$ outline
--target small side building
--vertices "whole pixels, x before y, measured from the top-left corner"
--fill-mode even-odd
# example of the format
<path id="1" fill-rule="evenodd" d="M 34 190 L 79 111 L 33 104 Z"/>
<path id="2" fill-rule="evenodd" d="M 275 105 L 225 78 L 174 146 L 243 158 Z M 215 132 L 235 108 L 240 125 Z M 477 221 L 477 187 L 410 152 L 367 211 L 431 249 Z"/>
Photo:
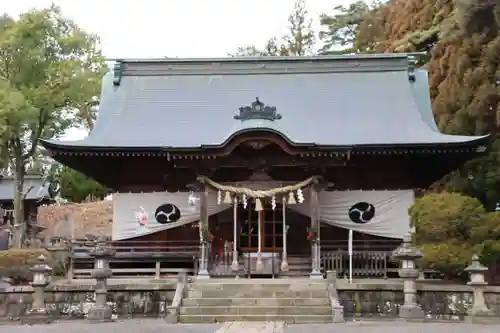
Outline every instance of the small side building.
<path id="1" fill-rule="evenodd" d="M 49 191 L 49 183 L 40 175 L 26 175 L 24 185 L 24 195 L 25 193 L 24 205 L 25 221 L 29 221 L 29 228 L 34 228 L 33 230 L 35 235 L 44 228 L 37 225 L 37 221 L 38 207 L 42 205 L 48 204 L 53 201 Z M 6 250 L 10 241 L 10 237 L 14 223 L 14 205 L 13 205 L 15 189 L 15 180 L 13 176 L 6 176 L 0 175 L 0 228 L 1 232 L 0 239 L 0 250 Z"/>

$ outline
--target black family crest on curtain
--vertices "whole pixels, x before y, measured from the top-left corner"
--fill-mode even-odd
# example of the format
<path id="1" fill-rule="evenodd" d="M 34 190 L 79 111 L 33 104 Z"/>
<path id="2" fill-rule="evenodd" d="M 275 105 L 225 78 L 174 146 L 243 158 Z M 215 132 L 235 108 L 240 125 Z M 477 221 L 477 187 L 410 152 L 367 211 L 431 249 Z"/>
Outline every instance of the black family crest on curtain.
<path id="1" fill-rule="evenodd" d="M 350 208 L 348 212 L 348 215 L 352 222 L 353 222 L 357 224 L 363 224 L 368 222 L 374 218 L 375 214 L 375 209 L 374 205 L 371 204 L 366 202 L 359 202 L 350 207 Z"/>
<path id="2" fill-rule="evenodd" d="M 156 210 L 155 213 L 155 218 L 158 223 L 165 224 L 178 221 L 179 220 L 181 216 L 181 212 L 179 208 L 175 205 L 170 203 L 160 205 Z"/>
<path id="3" fill-rule="evenodd" d="M 256 97 L 256 101 L 255 101 L 249 106 L 239 107 L 239 114 L 235 115 L 234 119 L 243 121 L 248 120 L 254 119 L 267 120 L 271 121 L 278 120 L 282 118 L 281 114 L 278 114 L 275 107 L 268 106 L 259 100 L 259 97 Z"/>

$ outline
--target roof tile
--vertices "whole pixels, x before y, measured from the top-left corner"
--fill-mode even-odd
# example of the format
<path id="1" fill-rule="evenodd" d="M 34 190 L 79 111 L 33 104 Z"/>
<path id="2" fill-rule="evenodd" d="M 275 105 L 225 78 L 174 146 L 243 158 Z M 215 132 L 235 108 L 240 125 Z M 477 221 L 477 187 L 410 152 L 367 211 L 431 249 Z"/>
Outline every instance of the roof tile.
<path id="1" fill-rule="evenodd" d="M 123 76 L 119 86 L 113 86 L 113 73 L 109 73 L 104 77 L 99 117 L 93 130 L 85 140 L 54 143 L 71 146 L 158 148 L 191 148 L 223 144 L 239 131 L 251 128 L 279 132 L 293 143 L 334 146 L 457 143 L 477 140 L 481 137 L 453 136 L 440 133 L 435 125 L 430 104 L 426 70 L 416 69 L 416 80 L 412 83 L 408 78 L 406 60 L 400 56 L 380 59 L 377 64 L 377 57 L 359 57 L 335 59 L 317 57 L 313 59 L 305 58 L 291 62 L 273 60 L 282 67 L 270 67 L 269 61 L 262 61 L 260 68 L 257 60 L 224 61 L 215 66 L 213 62 L 199 60 L 198 62 L 178 60 L 165 62 L 131 63 L 127 75 Z M 261 120 L 245 121 L 233 119 L 240 107 L 249 105 L 257 98 L 276 109 L 283 117 L 274 121 Z"/>

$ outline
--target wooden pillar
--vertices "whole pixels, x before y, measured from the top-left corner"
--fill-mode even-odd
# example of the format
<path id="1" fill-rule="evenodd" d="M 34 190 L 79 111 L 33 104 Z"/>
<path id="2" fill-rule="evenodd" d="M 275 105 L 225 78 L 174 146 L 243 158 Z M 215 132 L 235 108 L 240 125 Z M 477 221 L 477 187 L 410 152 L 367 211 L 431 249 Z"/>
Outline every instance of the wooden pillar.
<path id="1" fill-rule="evenodd" d="M 262 258 L 262 243 L 264 242 L 264 238 L 262 236 L 263 231 L 263 227 L 262 224 L 264 223 L 264 219 L 263 214 L 264 216 L 264 211 L 258 211 L 258 246 L 256 264 L 256 272 L 262 272 L 264 269 L 264 262 Z"/>
<path id="2" fill-rule="evenodd" d="M 238 244 L 238 200 L 236 196 L 233 199 L 233 240 L 232 269 L 235 273 L 237 278 L 238 276 L 239 265 L 238 250 L 237 252 Z"/>
<path id="3" fill-rule="evenodd" d="M 209 279 L 210 277 L 208 270 L 208 261 L 209 237 L 210 233 L 209 229 L 208 212 L 208 189 L 202 178 L 199 178 L 200 188 L 200 219 L 199 223 L 200 233 L 200 260 L 198 274 L 198 279 Z"/>
<path id="4" fill-rule="evenodd" d="M 322 279 L 323 277 L 320 270 L 320 252 L 319 235 L 320 223 L 319 200 L 319 181 L 316 177 L 315 180 L 310 187 L 310 201 L 311 235 L 311 248 L 312 266 L 312 270 L 310 274 L 310 279 Z"/>
<path id="5" fill-rule="evenodd" d="M 281 271 L 287 271 L 289 270 L 287 249 L 287 235 L 286 214 L 286 208 L 287 202 L 286 197 L 283 197 L 282 202 L 282 231 L 283 237 L 282 235 L 283 240 L 282 243 L 283 247 L 282 250 L 282 254 Z"/>

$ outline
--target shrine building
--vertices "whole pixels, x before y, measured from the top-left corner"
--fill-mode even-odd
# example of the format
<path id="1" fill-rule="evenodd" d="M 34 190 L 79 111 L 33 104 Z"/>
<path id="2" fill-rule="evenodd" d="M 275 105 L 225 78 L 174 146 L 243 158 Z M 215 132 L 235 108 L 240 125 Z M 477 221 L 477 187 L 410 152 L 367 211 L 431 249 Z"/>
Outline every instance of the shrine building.
<path id="1" fill-rule="evenodd" d="M 246 57 L 240 58 L 119 60 L 103 80 L 98 118 L 89 136 L 77 141 L 42 141 L 43 146 L 53 159 L 83 173 L 114 190 L 112 240 L 118 250 L 116 257 L 164 258 L 163 266 L 189 268 L 200 278 L 237 275 L 260 276 L 304 275 L 320 279 L 327 270 L 336 270 L 339 275 L 346 275 L 348 253 L 354 257 L 353 271 L 356 276 L 386 276 L 391 273 L 390 252 L 412 231 L 408 211 L 414 200 L 416 190 L 428 188 L 432 183 L 485 151 L 489 140 L 487 136 L 475 137 L 443 134 L 438 129 L 432 113 L 427 72 L 414 66 L 415 58 L 408 54 L 370 54 L 361 55 L 299 57 Z"/>

